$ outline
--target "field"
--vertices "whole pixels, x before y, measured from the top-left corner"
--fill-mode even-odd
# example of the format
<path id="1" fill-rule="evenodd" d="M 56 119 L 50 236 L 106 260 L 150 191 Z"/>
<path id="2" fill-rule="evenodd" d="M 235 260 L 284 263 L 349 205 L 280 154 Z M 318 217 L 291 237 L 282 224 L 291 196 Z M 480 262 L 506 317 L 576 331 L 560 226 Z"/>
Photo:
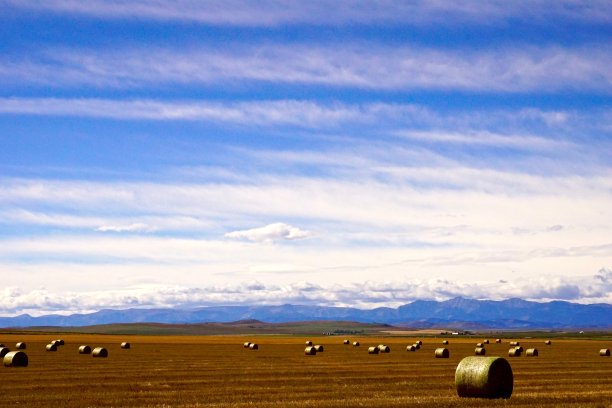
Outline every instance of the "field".
<path id="1" fill-rule="evenodd" d="M 441 346 L 441 338 L 424 337 L 421 351 L 405 352 L 406 345 L 415 342 L 415 337 L 345 337 L 362 342 L 360 347 L 344 346 L 342 336 L 309 337 L 313 342 L 325 346 L 325 351 L 314 356 L 304 356 L 304 336 L 272 335 L 242 336 L 156 336 L 73 334 L 0 334 L 0 341 L 13 349 L 16 341 L 26 341 L 30 365 L 26 368 L 0 368 L 0 406 L 5 407 L 405 407 L 612 407 L 612 358 L 598 356 L 599 348 L 612 348 L 611 340 L 554 340 L 552 346 L 545 346 L 542 339 L 519 339 L 524 348 L 537 347 L 540 357 L 508 358 L 514 373 L 514 393 L 509 400 L 462 399 L 455 396 L 454 371 L 461 358 L 473 354 L 475 343 L 481 339 L 449 338 L 450 359 L 434 359 L 434 349 Z M 82 344 L 107 347 L 110 357 L 103 359 L 77 354 L 77 347 Z M 503 344 L 487 344 L 487 355 L 507 356 L 509 338 Z M 390 354 L 368 355 L 367 346 L 383 343 L 391 347 Z M 45 352 L 45 344 L 61 336 L 67 343 L 56 352 Z M 243 341 L 258 342 L 259 350 L 243 349 Z M 123 340 L 132 343 L 131 350 L 123 350 L 118 346 Z"/>

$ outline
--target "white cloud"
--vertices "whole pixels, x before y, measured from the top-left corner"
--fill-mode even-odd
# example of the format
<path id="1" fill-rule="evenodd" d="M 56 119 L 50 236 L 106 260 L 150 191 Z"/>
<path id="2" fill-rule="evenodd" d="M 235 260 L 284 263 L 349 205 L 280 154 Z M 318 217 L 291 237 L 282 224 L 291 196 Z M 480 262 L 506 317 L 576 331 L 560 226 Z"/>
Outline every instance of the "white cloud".
<path id="1" fill-rule="evenodd" d="M 225 87 L 246 81 L 267 84 L 298 84 L 398 91 L 418 89 L 437 90 L 458 90 L 480 92 L 516 92 L 574 90 L 589 90 L 607 94 L 611 92 L 612 75 L 609 69 L 612 59 L 609 46 L 595 45 L 578 48 L 564 48 L 556 46 L 469 50 L 445 50 L 412 46 L 390 47 L 372 43 L 345 43 L 330 45 L 317 45 L 295 44 L 290 47 L 279 44 L 249 46 L 229 44 L 222 49 L 202 48 L 179 51 L 168 49 L 95 50 L 49 50 L 46 54 L 0 58 L 0 68 L 4 82 L 11 83 L 15 81 L 50 86 L 54 88 L 92 86 L 96 87 L 135 88 L 166 84 L 211 85 L 223 83 Z"/>
<path id="2" fill-rule="evenodd" d="M 0 291 L 0 315 L 15 315 L 28 312 L 37 315 L 53 312 L 85 312 L 108 308 L 151 307 L 193 307 L 209 305 L 263 305 L 296 304 L 342 306 L 369 308 L 385 306 L 396 307 L 418 299 L 446 300 L 458 296 L 481 299 L 499 300 L 517 297 L 538 301 L 562 300 L 586 303 L 612 303 L 612 271 L 602 268 L 596 275 L 564 277 L 546 275 L 508 282 L 437 279 L 419 279 L 387 280 L 381 279 L 332 285 L 311 280 L 298 281 L 288 284 L 269 283 L 253 280 L 242 283 L 211 285 L 198 287 L 150 285 L 105 291 L 73 292 L 56 292 L 45 289 L 23 290 L 17 287 L 6 287 Z"/>
<path id="3" fill-rule="evenodd" d="M 255 3 L 244 0 L 235 0 L 222 2 L 185 0 L 126 0 L 91 0 L 86 2 L 75 0 L 1 0 L 0 4 L 34 12 L 50 12 L 91 16 L 108 19 L 139 19 L 192 21 L 205 24 L 248 26 L 279 26 L 291 24 L 335 25 L 358 24 L 407 24 L 419 26 L 431 24 L 441 24 L 453 26 L 467 23 L 489 25 L 509 20 L 528 21 L 575 21 L 595 23 L 609 22 L 608 3 L 604 0 L 591 1 L 584 3 L 571 0 L 562 0 L 551 2 L 539 0 L 511 2 L 497 0 L 441 2 L 437 1 L 419 2 L 387 1 L 372 3 L 365 3 L 355 0 L 341 1 L 312 0 L 307 2 L 296 0 L 283 0 L 279 1 L 261 0 Z"/>
<path id="4" fill-rule="evenodd" d="M 311 232 L 302 230 L 296 227 L 282 223 L 273 223 L 262 227 L 230 232 L 223 235 L 227 238 L 234 239 L 242 239 L 257 242 L 270 242 L 282 240 L 295 240 L 307 238 L 313 235 Z"/>
<path id="5" fill-rule="evenodd" d="M 96 231 L 103 232 L 151 232 L 156 229 L 146 224 L 138 223 L 134 223 L 127 225 L 103 225 L 96 228 Z"/>

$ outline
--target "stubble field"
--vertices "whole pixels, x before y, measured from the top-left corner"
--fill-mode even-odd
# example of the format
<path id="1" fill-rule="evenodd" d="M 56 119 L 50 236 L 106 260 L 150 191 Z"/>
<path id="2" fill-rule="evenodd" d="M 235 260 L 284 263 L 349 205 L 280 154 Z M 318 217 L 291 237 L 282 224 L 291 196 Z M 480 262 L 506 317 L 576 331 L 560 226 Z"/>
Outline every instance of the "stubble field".
<path id="1" fill-rule="evenodd" d="M 0 368 L 0 407 L 331 407 L 598 407 L 612 407 L 612 358 L 599 356 L 599 349 L 612 347 L 609 341 L 581 340 L 553 340 L 552 346 L 545 346 L 542 339 L 520 340 L 523 348 L 537 347 L 540 357 L 508 358 L 509 338 L 501 344 L 487 344 L 487 354 L 507 357 L 514 373 L 514 393 L 509 400 L 460 399 L 455 395 L 454 370 L 462 357 L 473 355 L 475 343 L 481 339 L 449 339 L 450 359 L 434 359 L 434 350 L 442 345 L 442 338 L 423 338 L 423 347 L 415 352 L 406 352 L 406 345 L 413 343 L 417 338 L 395 337 L 346 337 L 361 342 L 360 347 L 342 345 L 343 336 L 310 337 L 314 344 L 323 344 L 325 351 L 314 356 L 304 356 L 304 336 L 134 336 L 55 334 L 0 335 L 0 341 L 14 350 L 15 342 L 25 340 L 30 363 L 27 368 Z M 80 344 L 107 347 L 109 358 L 96 358 L 76 352 Z M 382 343 L 391 346 L 390 354 L 369 355 L 366 347 Z M 51 339 L 62 338 L 67 343 L 55 352 L 47 352 L 44 347 Z M 258 342 L 259 350 L 243 349 L 244 341 Z M 119 346 L 122 341 L 130 341 L 132 348 L 124 351 Z"/>

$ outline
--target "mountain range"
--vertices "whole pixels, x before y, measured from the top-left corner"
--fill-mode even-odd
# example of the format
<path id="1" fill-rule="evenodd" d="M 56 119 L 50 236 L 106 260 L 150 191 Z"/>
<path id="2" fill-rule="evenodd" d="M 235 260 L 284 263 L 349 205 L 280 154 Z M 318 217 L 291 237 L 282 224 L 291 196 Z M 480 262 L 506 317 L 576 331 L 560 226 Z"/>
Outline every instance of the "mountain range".
<path id="1" fill-rule="evenodd" d="M 452 328 L 463 329 L 486 328 L 511 329 L 612 329 L 612 304 L 579 304 L 562 301 L 554 301 L 545 303 L 533 302 L 515 298 L 499 301 L 467 299 L 459 297 L 441 302 L 420 300 L 395 308 L 384 307 L 372 309 L 299 305 L 255 306 L 217 306 L 186 309 L 169 308 L 112 310 L 108 309 L 86 314 L 31 316 L 27 314 L 11 317 L 0 317 L 0 327 L 58 326 L 62 327 L 85 326 L 118 323 L 138 323 L 149 322 L 171 324 L 188 324 L 210 322 L 230 322 L 251 319 L 272 323 L 308 321 L 348 321 L 420 328 Z"/>

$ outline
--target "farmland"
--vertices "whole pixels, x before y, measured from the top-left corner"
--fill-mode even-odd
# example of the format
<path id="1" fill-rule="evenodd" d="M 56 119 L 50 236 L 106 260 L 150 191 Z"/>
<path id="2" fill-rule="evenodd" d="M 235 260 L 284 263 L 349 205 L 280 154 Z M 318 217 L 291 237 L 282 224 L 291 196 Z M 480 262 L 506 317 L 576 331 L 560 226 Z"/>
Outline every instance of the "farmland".
<path id="1" fill-rule="evenodd" d="M 449 338 L 450 359 L 434 359 L 434 350 L 441 346 L 442 338 L 423 337 L 423 347 L 415 352 L 405 352 L 406 345 L 414 343 L 415 337 L 389 336 L 330 336 L 252 335 L 164 336 L 38 333 L 0 333 L 0 341 L 13 349 L 16 341 L 26 341 L 30 365 L 26 368 L 0 368 L 0 406 L 5 407 L 262 407 L 508 407 L 612 407 L 612 358 L 599 357 L 598 350 L 612 347 L 611 340 L 571 340 L 553 339 L 552 346 L 545 346 L 542 339 L 519 339 L 524 348 L 537 347 L 540 357 L 508 358 L 514 373 L 514 393 L 509 400 L 460 399 L 455 395 L 454 371 L 462 357 L 473 355 L 476 339 Z M 77 349 L 82 344 L 107 347 L 109 358 L 102 359 L 78 354 Z M 509 338 L 502 343 L 486 345 L 487 355 L 507 356 Z M 307 338 L 325 347 L 325 351 L 314 356 L 304 356 L 304 342 Z M 390 345 L 391 354 L 368 355 L 366 347 L 380 343 Z M 45 343 L 60 337 L 67 343 L 55 352 L 45 352 Z M 344 337 L 361 342 L 360 348 L 341 344 Z M 258 342 L 260 348 L 256 351 L 243 348 L 244 341 Z M 123 340 L 132 343 L 131 350 L 122 350 L 119 345 Z"/>

